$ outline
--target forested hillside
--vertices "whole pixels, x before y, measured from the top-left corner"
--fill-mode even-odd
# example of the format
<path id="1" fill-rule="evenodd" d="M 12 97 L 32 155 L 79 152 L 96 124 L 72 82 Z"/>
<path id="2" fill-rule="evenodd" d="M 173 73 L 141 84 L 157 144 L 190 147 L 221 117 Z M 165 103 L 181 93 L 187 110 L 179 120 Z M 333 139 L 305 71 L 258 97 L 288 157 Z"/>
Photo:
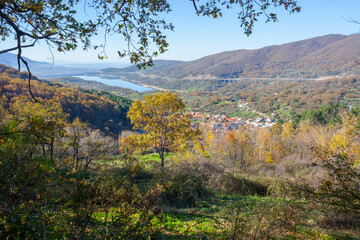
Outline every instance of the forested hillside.
<path id="1" fill-rule="evenodd" d="M 165 76 L 171 78 L 207 78 L 211 77 L 222 78 L 241 78 L 246 77 L 250 78 L 263 77 L 272 78 L 276 77 L 291 78 L 316 78 L 321 76 L 338 75 L 359 72 L 360 68 L 356 66 L 355 61 L 359 56 L 360 42 L 360 34 L 350 36 L 338 35 L 330 35 L 279 45 L 266 47 L 254 50 L 239 50 L 221 53 L 209 56 L 173 67 L 162 69 L 157 73 L 161 76 Z"/>
<path id="2" fill-rule="evenodd" d="M 31 88 L 34 95 L 40 102 L 45 102 L 50 99 L 54 98 L 58 98 L 65 112 L 69 114 L 69 120 L 71 121 L 77 117 L 82 121 L 89 123 L 92 127 L 110 134 L 117 134 L 126 129 L 130 129 L 130 125 L 129 121 L 126 117 L 126 114 L 131 103 L 131 100 L 126 98 L 117 96 L 104 92 L 81 90 L 65 87 L 59 84 L 53 84 L 49 82 L 36 80 L 35 79 L 31 81 Z M 29 96 L 29 92 L 27 80 L 27 74 L 23 72 L 19 72 L 13 68 L 0 65 L 0 80 L 2 104 L 7 108 L 20 96 Z"/>

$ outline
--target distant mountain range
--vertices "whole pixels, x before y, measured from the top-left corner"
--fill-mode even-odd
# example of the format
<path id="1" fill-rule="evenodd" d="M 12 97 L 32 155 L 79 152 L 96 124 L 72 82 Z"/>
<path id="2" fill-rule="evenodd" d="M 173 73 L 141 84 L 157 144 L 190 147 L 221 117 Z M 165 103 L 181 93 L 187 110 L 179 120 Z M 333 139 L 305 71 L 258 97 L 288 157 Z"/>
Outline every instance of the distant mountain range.
<path id="1" fill-rule="evenodd" d="M 148 67 L 145 69 L 138 70 L 138 69 L 137 65 L 133 65 L 128 67 L 122 68 L 108 68 L 102 69 L 96 73 L 101 73 L 107 75 L 114 75 L 126 73 L 131 73 L 138 72 L 150 74 L 151 73 L 158 73 L 165 69 L 173 67 L 174 67 L 187 62 L 175 60 L 156 60 L 155 59 L 153 67 Z"/>
<path id="2" fill-rule="evenodd" d="M 223 78 L 317 78 L 323 76 L 359 74 L 360 72 L 360 34 L 350 35 L 328 35 L 289 43 L 281 45 L 270 46 L 254 50 L 237 50 L 224 52 L 204 57 L 197 60 L 187 62 L 175 61 L 161 61 L 159 65 L 156 61 L 155 68 L 139 72 L 145 75 L 152 75 L 174 79 L 200 79 Z M 104 75 L 125 74 L 138 72 L 137 68 L 131 67 L 119 69 L 104 69 L 98 72 Z"/>
<path id="3" fill-rule="evenodd" d="M 239 50 L 229 51 L 207 56 L 193 61 L 158 60 L 154 61 L 154 67 L 139 71 L 136 66 L 132 66 L 123 68 L 107 68 L 96 71 L 95 75 L 109 76 L 116 77 L 121 76 L 129 80 L 135 78 L 141 82 L 141 75 L 145 76 L 158 77 L 172 79 L 208 79 L 241 78 L 315 78 L 326 76 L 360 74 L 360 34 L 356 34 L 348 36 L 334 34 L 293 42 L 281 45 L 275 45 L 253 50 Z M 94 72 L 95 69 L 76 68 L 60 66 L 52 66 L 48 63 L 35 61 L 27 59 L 33 73 L 39 77 L 80 75 L 89 72 Z M 5 53 L 0 55 L 0 63 L 17 68 L 16 54 Z"/>
<path id="4" fill-rule="evenodd" d="M 53 65 L 49 63 L 45 62 L 40 62 L 32 60 L 28 58 L 24 57 L 24 59 L 28 62 L 30 69 L 32 73 L 33 74 L 39 77 L 44 77 L 65 76 L 78 75 L 83 74 L 87 72 L 94 71 L 89 69 L 83 68 L 77 68 L 61 66 L 57 65 Z M 8 53 L 3 53 L 5 54 L 0 54 L 0 63 L 10 66 L 14 68 L 18 69 L 17 55 L 16 54 Z M 26 67 L 22 64 L 21 65 L 21 69 L 22 71 L 26 71 Z"/>

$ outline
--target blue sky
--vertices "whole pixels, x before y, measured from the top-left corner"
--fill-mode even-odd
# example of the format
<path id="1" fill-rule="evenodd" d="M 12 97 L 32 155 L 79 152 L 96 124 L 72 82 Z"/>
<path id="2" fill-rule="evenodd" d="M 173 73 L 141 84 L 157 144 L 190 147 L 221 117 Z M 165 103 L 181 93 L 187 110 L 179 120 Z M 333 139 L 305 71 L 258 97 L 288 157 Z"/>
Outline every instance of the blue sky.
<path id="1" fill-rule="evenodd" d="M 297 14 L 289 14 L 281 9 L 276 9 L 278 16 L 279 22 L 275 23 L 270 22 L 265 24 L 263 17 L 256 25 L 252 35 L 248 37 L 244 35 L 237 18 L 236 10 L 229 11 L 225 11 L 223 18 L 215 19 L 196 16 L 192 4 L 189 0 L 170 0 L 173 11 L 165 17 L 167 20 L 175 25 L 175 31 L 167 33 L 170 46 L 168 52 L 160 56 L 159 59 L 185 60 L 193 60 L 204 56 L 221 52 L 242 49 L 256 49 L 266 46 L 285 43 L 328 34 L 344 34 L 348 35 L 360 32 L 360 25 L 347 22 L 347 18 L 360 19 L 360 0 L 299 0 L 298 3 L 302 8 L 301 12 Z M 86 52 L 79 50 L 66 54 L 54 52 L 55 64 L 62 63 L 63 61 L 76 62 L 98 62 L 97 53 L 92 51 Z M 117 48 L 123 44 L 122 39 L 114 36 L 108 39 L 106 52 L 109 58 L 104 61 L 104 63 L 116 62 L 123 62 L 127 60 L 119 59 L 116 54 L 116 50 L 121 50 L 123 47 Z M 32 59 L 40 61 L 46 61 L 51 58 L 51 54 L 46 46 L 40 45 L 35 48 L 25 50 L 24 55 Z"/>

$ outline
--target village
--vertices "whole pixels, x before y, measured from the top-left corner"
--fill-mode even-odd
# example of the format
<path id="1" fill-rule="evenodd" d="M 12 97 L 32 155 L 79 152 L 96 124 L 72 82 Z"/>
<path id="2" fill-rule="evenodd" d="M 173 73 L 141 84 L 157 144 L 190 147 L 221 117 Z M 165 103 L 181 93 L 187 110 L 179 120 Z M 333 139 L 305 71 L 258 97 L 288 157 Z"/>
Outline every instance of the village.
<path id="1" fill-rule="evenodd" d="M 239 127 L 251 128 L 255 128 L 270 127 L 274 125 L 276 120 L 277 114 L 272 112 L 271 117 L 264 116 L 264 114 L 256 111 L 248 107 L 249 103 L 242 100 L 238 100 L 238 107 L 244 109 L 244 111 L 252 111 L 256 113 L 260 116 L 255 119 L 252 118 L 244 119 L 240 117 L 230 117 L 226 115 L 209 115 L 203 114 L 199 112 L 193 112 L 190 114 L 192 123 L 191 126 L 192 128 L 205 127 L 211 129 L 215 132 L 220 133 L 226 133 L 226 132 L 239 129 Z"/>

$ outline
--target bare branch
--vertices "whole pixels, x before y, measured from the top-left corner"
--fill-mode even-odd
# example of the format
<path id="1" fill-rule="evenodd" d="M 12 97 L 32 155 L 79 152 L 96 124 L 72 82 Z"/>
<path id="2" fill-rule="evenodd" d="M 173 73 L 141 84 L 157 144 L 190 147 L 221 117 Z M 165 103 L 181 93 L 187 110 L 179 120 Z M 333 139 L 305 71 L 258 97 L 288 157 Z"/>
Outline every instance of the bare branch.
<path id="1" fill-rule="evenodd" d="M 14 51 L 18 49 L 18 45 L 17 47 L 15 47 L 7 49 L 0 51 L 0 55 L 1 54 L 8 52 Z M 32 44 L 21 46 L 21 48 L 26 48 L 35 46 L 35 44 L 37 41 L 36 39 Z"/>
<path id="2" fill-rule="evenodd" d="M 360 24 L 360 21 L 352 18 L 344 18 L 344 20 L 350 23 Z"/>
<path id="3" fill-rule="evenodd" d="M 199 12 L 197 6 L 195 2 L 195 0 L 189 0 L 193 2 L 193 5 L 195 10 L 198 15 Z"/>
<path id="4" fill-rule="evenodd" d="M 26 60 L 21 56 L 19 57 L 26 67 L 28 72 L 28 86 L 29 92 L 31 96 L 34 100 L 35 102 L 39 102 L 35 97 L 32 92 L 31 87 L 31 79 L 32 75 L 30 69 Z"/>

